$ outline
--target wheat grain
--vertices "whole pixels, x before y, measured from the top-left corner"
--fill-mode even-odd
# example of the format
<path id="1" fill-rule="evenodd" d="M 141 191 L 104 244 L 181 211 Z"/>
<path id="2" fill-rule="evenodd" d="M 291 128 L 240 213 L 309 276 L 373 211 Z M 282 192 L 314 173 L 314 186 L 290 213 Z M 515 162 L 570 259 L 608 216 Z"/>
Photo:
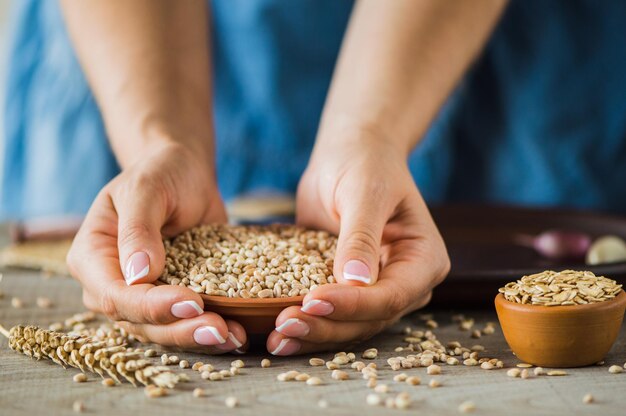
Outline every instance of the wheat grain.
<path id="1" fill-rule="evenodd" d="M 335 282 L 332 272 L 337 238 L 322 231 L 307 230 L 293 225 L 239 226 L 214 224 L 194 228 L 170 240 L 165 240 L 166 264 L 160 280 L 169 284 L 187 286 L 196 292 L 208 295 L 247 298 L 270 298 L 300 296 L 305 295 L 320 285 Z"/>
<path id="2" fill-rule="evenodd" d="M 173 388 L 180 380 L 179 376 L 173 373 L 166 368 L 153 365 L 143 358 L 143 354 L 136 352 L 128 352 L 123 345 L 109 346 L 107 342 L 82 335 L 74 335 L 42 329 L 35 326 L 24 326 L 18 325 L 9 330 L 9 347 L 15 351 L 36 359 L 49 359 L 55 363 L 64 367 L 70 366 L 85 371 L 90 371 L 98 374 L 104 378 L 108 375 L 116 384 L 125 380 L 136 386 L 139 383 L 145 385 L 153 384 L 160 387 Z"/>

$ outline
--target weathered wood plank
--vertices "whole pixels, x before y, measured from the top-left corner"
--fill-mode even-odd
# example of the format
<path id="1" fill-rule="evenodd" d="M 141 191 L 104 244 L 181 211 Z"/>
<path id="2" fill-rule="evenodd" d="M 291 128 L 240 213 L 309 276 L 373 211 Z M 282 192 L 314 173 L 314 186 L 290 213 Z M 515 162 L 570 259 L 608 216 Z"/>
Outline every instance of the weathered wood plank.
<path id="1" fill-rule="evenodd" d="M 119 415 L 199 415 L 231 413 L 245 415 L 310 415 L 323 413 L 331 415 L 348 415 L 401 414 L 406 411 L 370 407 L 365 404 L 365 397 L 370 391 L 358 373 L 348 370 L 352 379 L 342 382 L 332 380 L 328 369 L 308 367 L 308 357 L 272 358 L 272 368 L 260 369 L 260 360 L 270 355 L 259 350 L 242 357 L 247 365 L 240 376 L 220 382 L 203 381 L 189 369 L 192 381 L 165 398 L 147 399 L 141 390 L 128 385 L 104 388 L 96 376 L 90 375 L 89 382 L 81 384 L 73 383 L 74 369 L 65 370 L 49 362 L 36 362 L 8 350 L 6 339 L 0 343 L 0 415 L 72 414 L 72 404 L 76 399 L 85 402 L 86 414 Z M 549 415 L 560 414 L 583 415 L 623 415 L 626 402 L 626 374 L 611 375 L 607 370 L 609 364 L 623 364 L 626 359 L 626 331 L 622 330 L 620 339 L 607 358 L 605 366 L 570 370 L 567 377 L 542 377 L 525 380 L 508 378 L 503 370 L 488 371 L 462 366 L 444 366 L 442 375 L 437 377 L 444 383 L 441 388 L 433 389 L 425 386 L 430 378 L 422 367 L 405 371 L 422 377 L 422 386 L 413 387 L 391 381 L 394 374 L 385 363 L 403 338 L 397 330 L 407 324 L 424 326 L 418 315 L 404 319 L 395 330 L 383 334 L 355 349 L 358 354 L 367 347 L 376 346 L 382 352 L 376 361 L 380 369 L 380 383 L 388 383 L 394 393 L 409 391 L 414 400 L 410 413 L 458 415 L 457 405 L 466 400 L 473 400 L 477 406 L 476 415 Z M 26 271 L 6 270 L 0 286 L 6 295 L 0 301 L 0 322 L 6 326 L 22 323 L 45 325 L 61 320 L 82 310 L 80 286 L 72 279 L 56 277 L 44 279 L 40 274 Z M 441 341 L 459 340 L 465 345 L 479 343 L 487 347 L 486 355 L 502 358 L 508 368 L 516 363 L 515 357 L 509 352 L 500 331 L 477 340 L 469 339 L 469 332 L 460 332 L 450 319 L 450 311 L 433 311 L 441 327 L 435 331 Z M 276 382 L 276 375 L 287 369 L 296 369 L 320 376 L 327 382 L 324 386 L 311 387 L 299 382 Z M 198 360 L 210 362 L 218 368 L 228 368 L 234 356 L 209 357 L 198 354 L 178 353 L 192 363 Z M 460 311 L 476 318 L 478 327 L 497 319 L 492 312 Z M 55 302 L 53 309 L 38 309 L 35 304 L 36 296 L 47 296 Z M 230 395 L 237 396 L 242 406 L 232 410 L 225 407 L 224 398 Z M 11 296 L 19 296 L 27 303 L 22 310 L 10 307 Z M 208 389 L 209 397 L 193 398 L 190 391 L 199 386 Z M 598 402 L 590 405 L 582 404 L 584 393 L 592 393 Z M 322 398 L 328 401 L 329 409 L 321 410 L 316 404 Z M 327 359 L 333 356 L 328 353 L 319 355 Z"/>

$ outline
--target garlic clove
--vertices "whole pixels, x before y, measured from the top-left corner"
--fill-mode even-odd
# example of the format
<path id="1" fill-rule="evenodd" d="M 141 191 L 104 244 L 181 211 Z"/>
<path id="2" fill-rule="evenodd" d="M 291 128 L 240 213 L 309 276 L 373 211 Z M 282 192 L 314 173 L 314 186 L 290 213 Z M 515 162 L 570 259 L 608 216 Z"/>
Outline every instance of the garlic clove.
<path id="1" fill-rule="evenodd" d="M 594 265 L 626 261 L 626 243 L 621 237 L 609 235 L 598 238 L 594 241 L 588 251 L 586 257 L 586 265 Z"/>

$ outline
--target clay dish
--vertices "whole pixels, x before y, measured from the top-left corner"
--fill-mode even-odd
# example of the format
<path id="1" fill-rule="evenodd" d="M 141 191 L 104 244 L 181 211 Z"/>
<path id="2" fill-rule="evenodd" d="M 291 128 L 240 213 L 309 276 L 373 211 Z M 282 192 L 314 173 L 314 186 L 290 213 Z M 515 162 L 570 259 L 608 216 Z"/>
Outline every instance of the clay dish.
<path id="1" fill-rule="evenodd" d="M 622 290 L 616 298 L 606 301 L 582 305 L 562 306 L 544 306 L 521 304 L 506 300 L 502 294 L 498 294 L 495 299 L 496 310 L 505 339 L 513 351 L 520 360 L 537 366 L 548 367 L 579 367 L 594 364 L 603 360 L 618 336 L 626 308 L 626 293 Z"/>
<path id="2" fill-rule="evenodd" d="M 231 319 L 240 323 L 249 335 L 266 336 L 275 329 L 275 321 L 280 312 L 284 309 L 290 306 L 301 306 L 304 296 L 277 298 L 232 298 L 221 296 L 212 296 L 201 294 L 204 304 L 204 309 L 218 314 L 227 319 Z"/>

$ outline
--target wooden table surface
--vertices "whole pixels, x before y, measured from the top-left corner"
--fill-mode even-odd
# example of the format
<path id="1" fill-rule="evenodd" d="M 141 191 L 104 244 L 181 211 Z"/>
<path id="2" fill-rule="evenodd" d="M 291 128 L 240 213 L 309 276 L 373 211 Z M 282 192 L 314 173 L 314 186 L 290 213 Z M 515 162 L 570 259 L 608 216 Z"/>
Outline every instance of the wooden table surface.
<path id="1" fill-rule="evenodd" d="M 241 357 L 247 363 L 240 376 L 221 381 L 203 381 L 196 372 L 185 370 L 191 377 L 191 383 L 184 383 L 167 397 L 152 399 L 145 397 L 143 390 L 126 384 L 110 388 L 102 386 L 97 376 L 89 374 L 89 381 L 81 384 L 72 382 L 72 377 L 78 370 L 64 369 L 47 361 L 37 362 L 10 350 L 5 339 L 0 340 L 0 415 L 73 414 L 72 405 L 77 399 L 85 403 L 85 414 L 120 415 L 188 415 L 227 414 L 256 415 L 353 415 L 400 414 L 459 415 L 458 405 L 468 399 L 476 403 L 476 415 L 624 415 L 626 406 L 626 373 L 611 375 L 607 370 L 610 364 L 623 365 L 626 360 L 626 332 L 623 328 L 620 337 L 607 358 L 605 365 L 568 370 L 569 375 L 564 377 L 541 376 L 525 380 L 506 377 L 506 370 L 518 363 L 508 348 L 498 327 L 496 333 L 474 340 L 450 320 L 453 312 L 476 318 L 478 328 L 482 328 L 487 321 L 496 321 L 495 311 L 431 311 L 440 326 L 434 331 L 442 342 L 457 340 L 464 345 L 483 344 L 487 349 L 485 356 L 502 358 L 506 369 L 488 371 L 475 367 L 443 366 L 443 374 L 437 377 L 444 385 L 439 388 L 428 388 L 427 383 L 430 378 L 424 368 L 405 370 L 408 374 L 421 376 L 422 385 L 414 387 L 392 381 L 394 373 L 386 364 L 386 359 L 397 354 L 392 350 L 402 342 L 401 328 L 408 325 L 424 329 L 424 323 L 418 314 L 407 317 L 396 327 L 354 349 L 358 355 L 366 348 L 376 346 L 381 352 L 376 362 L 379 367 L 379 384 L 387 383 L 394 394 L 403 391 L 410 392 L 413 402 L 409 410 L 367 406 L 364 399 L 370 391 L 359 374 L 348 368 L 351 379 L 347 381 L 332 380 L 328 369 L 308 366 L 309 357 L 273 358 L 265 351 L 256 351 Z M 45 278 L 39 273 L 30 271 L 4 270 L 0 289 L 6 294 L 0 301 L 0 322 L 6 327 L 22 323 L 48 325 L 83 310 L 79 285 L 70 278 L 59 277 Z M 290 368 L 321 376 L 326 385 L 313 387 L 300 382 L 278 382 L 275 375 Z M 212 363 L 217 369 L 228 368 L 233 356 L 203 356 L 199 354 L 176 353 L 193 363 L 198 360 Z M 55 303 L 52 309 L 38 309 L 35 303 L 36 296 L 47 296 Z M 231 410 L 223 404 L 226 396 L 237 396 L 240 407 Z M 208 390 L 209 396 L 195 399 L 190 392 L 199 386 Z M 11 306 L 11 296 L 18 296 L 26 302 L 24 308 L 16 309 Z M 597 402 L 583 405 L 582 397 L 590 392 Z M 272 359 L 272 368 L 260 368 L 261 358 Z M 329 406 L 326 410 L 318 407 L 319 399 L 327 400 Z M 326 359 L 332 358 L 332 352 L 317 355 Z"/>

